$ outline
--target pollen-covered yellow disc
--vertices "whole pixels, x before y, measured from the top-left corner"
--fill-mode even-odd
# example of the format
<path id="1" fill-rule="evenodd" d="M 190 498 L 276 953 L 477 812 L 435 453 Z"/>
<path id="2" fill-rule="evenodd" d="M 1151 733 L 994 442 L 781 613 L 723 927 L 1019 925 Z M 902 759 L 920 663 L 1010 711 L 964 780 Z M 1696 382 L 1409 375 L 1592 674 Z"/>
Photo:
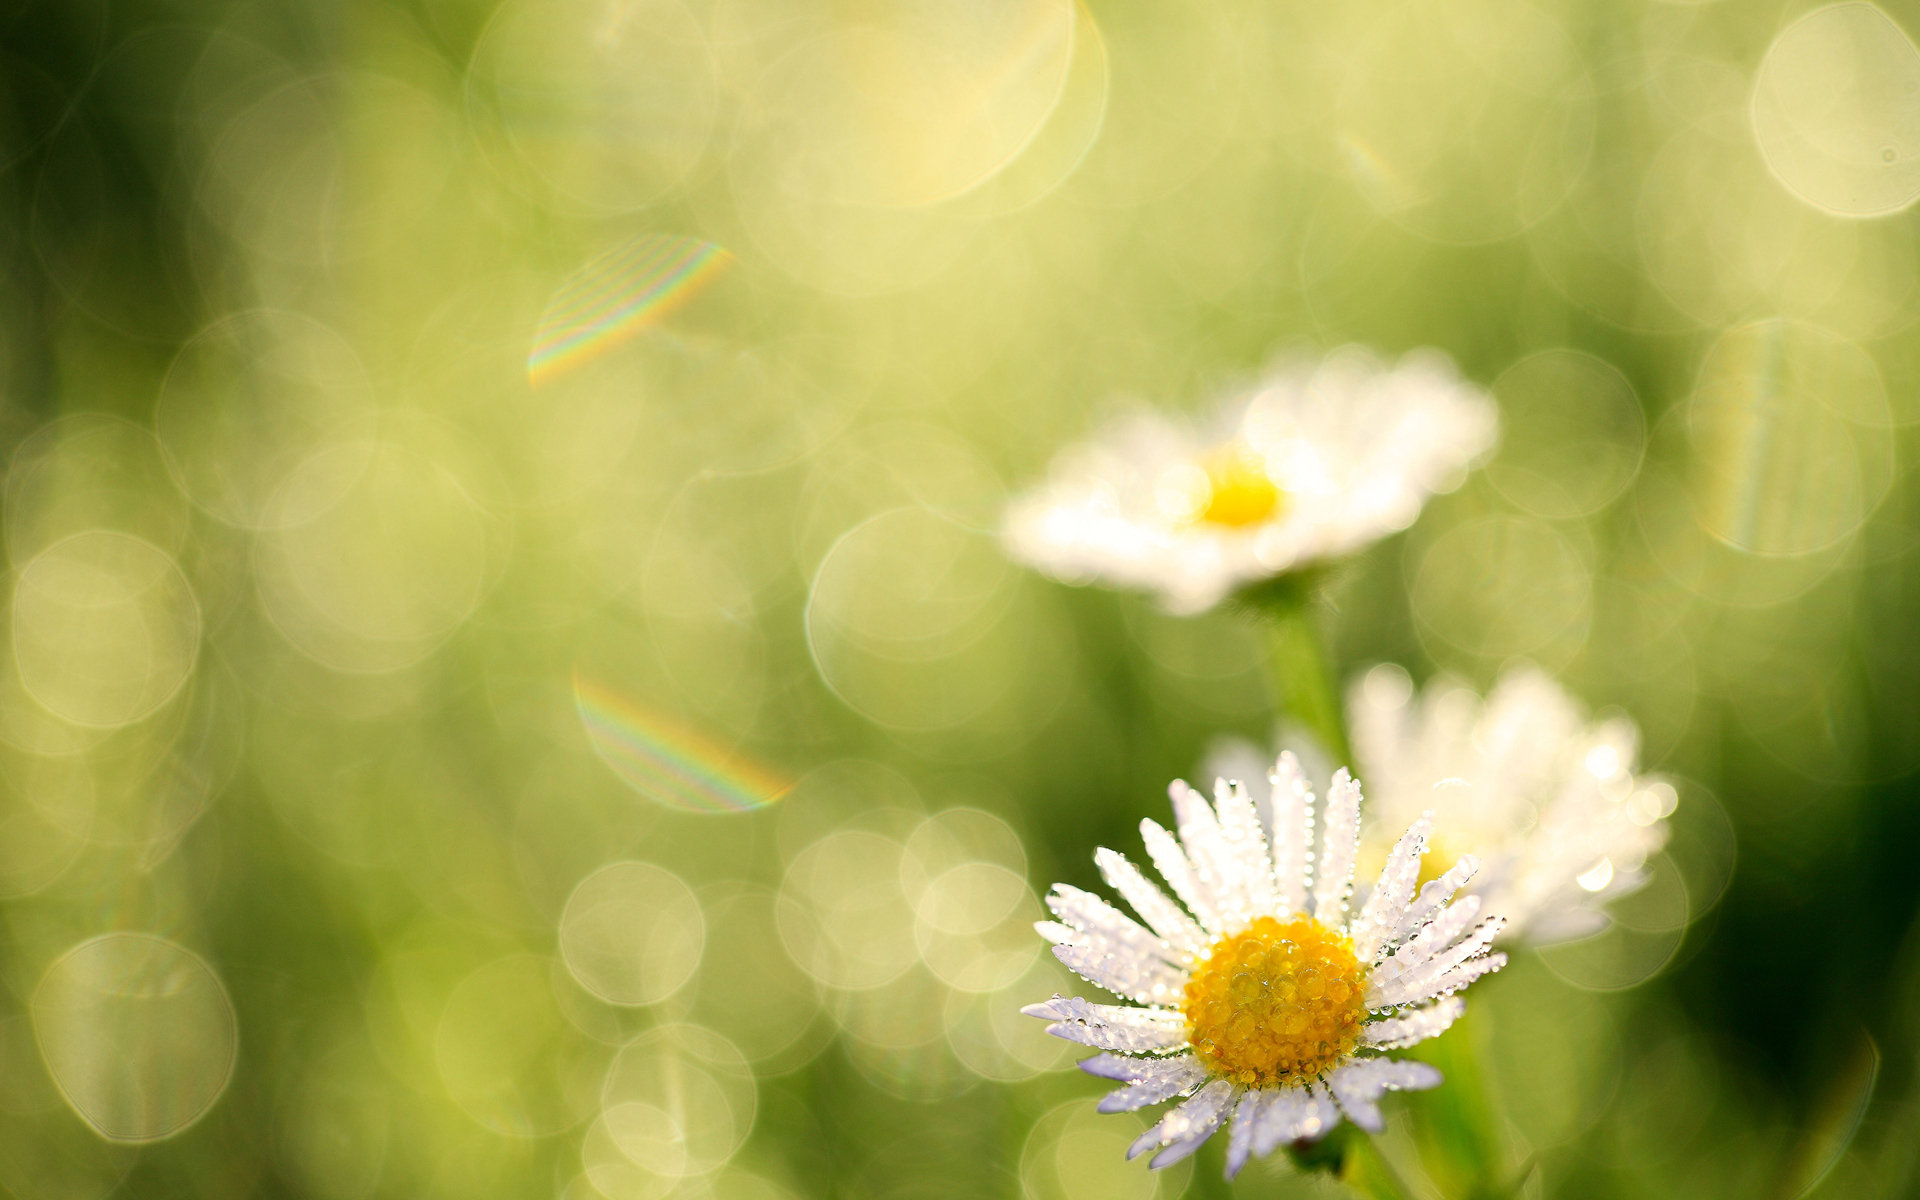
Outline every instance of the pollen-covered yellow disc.
<path id="1" fill-rule="evenodd" d="M 1345 936 L 1306 916 L 1286 922 L 1262 916 L 1241 932 L 1222 938 L 1192 973 L 1183 993 L 1189 1041 L 1201 1058 L 1222 1075 L 1244 1085 L 1300 1084 L 1315 1078 L 1355 1048 L 1365 1016 L 1365 973 Z"/>
<path id="2" fill-rule="evenodd" d="M 1230 446 L 1211 456 L 1205 464 L 1209 487 L 1207 501 L 1199 516 L 1203 522 L 1238 528 L 1263 523 L 1279 515 L 1285 504 L 1285 494 L 1273 480 L 1259 456 L 1244 446 Z"/>

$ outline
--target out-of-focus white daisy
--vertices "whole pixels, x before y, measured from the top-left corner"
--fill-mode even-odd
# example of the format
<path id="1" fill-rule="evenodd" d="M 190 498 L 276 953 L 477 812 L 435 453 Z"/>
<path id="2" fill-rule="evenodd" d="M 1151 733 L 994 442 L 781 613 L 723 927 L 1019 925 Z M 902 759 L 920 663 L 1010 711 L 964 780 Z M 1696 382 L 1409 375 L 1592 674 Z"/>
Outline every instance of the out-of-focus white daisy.
<path id="1" fill-rule="evenodd" d="M 1101 1004 L 1062 995 L 1022 1011 L 1050 1021 L 1049 1033 L 1103 1051 L 1079 1065 L 1123 1085 L 1100 1101 L 1102 1112 L 1121 1112 L 1184 1097 L 1133 1145 L 1129 1157 L 1157 1149 L 1152 1166 L 1164 1166 L 1190 1155 L 1223 1124 L 1230 1128 L 1227 1174 L 1284 1143 L 1319 1138 L 1346 1117 L 1371 1132 L 1384 1127 L 1378 1103 L 1386 1090 L 1434 1088 L 1442 1078 L 1430 1064 L 1388 1058 L 1383 1051 L 1412 1045 L 1444 1031 L 1465 1009 L 1456 992 L 1505 963 L 1504 954 L 1487 953 L 1502 921 L 1478 921 L 1482 901 L 1472 896 L 1448 903 L 1476 866 L 1469 855 L 1414 893 L 1433 817 L 1423 814 L 1402 836 L 1360 913 L 1349 912 L 1360 819 L 1361 786 L 1343 771 L 1335 775 L 1320 817 L 1323 828 L 1315 861 L 1315 801 L 1297 761 L 1289 753 L 1272 770 L 1278 817 L 1270 840 L 1243 785 L 1220 781 L 1214 806 L 1181 781 L 1170 787 L 1178 838 L 1150 819 L 1140 824 L 1148 855 L 1181 903 L 1177 903 L 1119 853 L 1102 848 L 1094 856 L 1103 876 L 1145 922 L 1144 927 L 1093 893 L 1057 884 L 1047 899 L 1058 920 L 1037 925 L 1065 966 L 1130 1004 Z"/>
<path id="2" fill-rule="evenodd" d="M 1349 346 L 1317 362 L 1287 362 L 1226 402 L 1215 419 L 1202 425 L 1151 413 L 1135 414 L 1093 441 L 1064 451 L 1042 487 L 1014 503 L 1006 521 L 1006 540 L 1012 555 L 1066 582 L 1097 582 L 1155 592 L 1171 610 L 1190 613 L 1208 608 L 1238 587 L 1352 552 L 1413 522 L 1429 494 L 1457 487 L 1468 467 L 1494 444 L 1497 410 L 1485 393 L 1460 379 L 1448 359 L 1435 351 L 1415 352 L 1390 369 L 1368 350 Z"/>
<path id="3" fill-rule="evenodd" d="M 1363 854 L 1383 855 L 1397 823 L 1427 809 L 1435 812 L 1444 835 L 1436 841 L 1434 858 L 1442 867 L 1455 854 L 1471 850 L 1484 865 L 1473 886 L 1491 911 L 1508 917 L 1512 935 L 1537 943 L 1581 936 L 1605 927 L 1604 903 L 1644 883 L 1646 860 L 1663 847 L 1678 797 L 1673 785 L 1661 779 L 1635 775 L 1639 731 L 1624 715 L 1590 722 L 1582 706 L 1545 673 L 1529 665 L 1508 670 L 1485 699 L 1454 679 L 1436 678 L 1417 697 L 1404 669 L 1385 663 L 1364 674 L 1350 691 L 1348 709 L 1354 752 L 1370 783 L 1373 803 Z"/>

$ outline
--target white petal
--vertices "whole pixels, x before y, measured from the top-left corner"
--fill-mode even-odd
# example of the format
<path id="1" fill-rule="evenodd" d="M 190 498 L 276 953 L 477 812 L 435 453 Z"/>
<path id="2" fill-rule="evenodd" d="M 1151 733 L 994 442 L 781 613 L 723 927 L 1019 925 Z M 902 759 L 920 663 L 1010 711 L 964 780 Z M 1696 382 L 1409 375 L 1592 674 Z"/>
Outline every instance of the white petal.
<path id="1" fill-rule="evenodd" d="M 1263 1094 L 1264 1102 L 1255 1120 L 1255 1154 L 1265 1156 L 1282 1143 L 1322 1137 L 1338 1123 L 1339 1113 L 1330 1100 L 1315 1088 L 1275 1088 Z"/>
<path id="2" fill-rule="evenodd" d="M 1497 916 L 1483 922 L 1457 943 L 1439 950 L 1402 973 L 1386 976 L 1384 982 L 1370 981 L 1366 1001 L 1369 1007 L 1393 1007 L 1416 1002 L 1439 993 L 1437 982 L 1461 964 L 1486 953 L 1493 940 L 1505 926 L 1504 918 Z M 1413 953 L 1421 950 L 1417 939 L 1402 950 Z M 1394 960 L 1390 960 L 1375 972 L 1380 976 Z M 1451 989 L 1466 985 L 1464 980 Z"/>
<path id="3" fill-rule="evenodd" d="M 1185 965 L 1187 957 L 1174 950 L 1161 938 L 1142 927 L 1099 896 L 1064 884 L 1055 884 L 1046 899 L 1049 908 L 1068 926 L 1083 935 L 1076 944 L 1109 947 L 1115 951 L 1123 950 L 1145 957 L 1152 957 L 1173 965 Z"/>
<path id="4" fill-rule="evenodd" d="M 1386 1090 L 1423 1090 L 1438 1086 L 1442 1081 L 1441 1073 L 1431 1065 L 1419 1062 L 1374 1058 L 1353 1061 L 1333 1072 L 1328 1078 L 1329 1088 L 1342 1110 L 1360 1127 L 1372 1133 L 1381 1132 L 1385 1125 L 1377 1103 Z"/>
<path id="5" fill-rule="evenodd" d="M 1186 1043 L 1185 1021 L 1179 1012 L 1123 1006 L 1094 1004 L 1082 998 L 1057 995 L 1049 1001 L 1022 1008 L 1023 1014 L 1051 1021 L 1047 1029 L 1049 1034 L 1093 1048 L 1128 1053 L 1144 1053 L 1183 1047 Z"/>
<path id="6" fill-rule="evenodd" d="M 1210 940 L 1195 921 L 1120 853 L 1102 848 L 1095 853 L 1095 860 L 1105 880 L 1170 947 L 1191 959 L 1205 952 Z"/>
<path id="7" fill-rule="evenodd" d="M 1274 1122 L 1273 1110 L 1284 1101 L 1285 1092 L 1280 1089 L 1272 1088 L 1249 1092 L 1247 1099 L 1254 1109 L 1250 1118 L 1253 1156 L 1265 1156 L 1274 1148 L 1274 1143 L 1266 1139 L 1265 1132 Z"/>
<path id="8" fill-rule="evenodd" d="M 1128 1081 L 1128 1085 L 1107 1094 L 1098 1105 L 1099 1112 L 1106 1113 L 1131 1111 L 1189 1093 L 1206 1082 L 1211 1073 L 1192 1055 L 1183 1055 L 1176 1058 L 1138 1061 L 1151 1065 L 1151 1069 L 1138 1072 L 1146 1077 Z"/>
<path id="9" fill-rule="evenodd" d="M 1073 944 L 1080 935 L 1073 929 L 1057 921 L 1044 920 L 1034 922 L 1034 929 L 1051 945 Z"/>
<path id="10" fill-rule="evenodd" d="M 1136 956 L 1124 952 L 1108 953 L 1094 947 L 1068 944 L 1054 946 L 1053 953 L 1062 964 L 1085 980 L 1120 997 L 1142 1004 L 1168 1005 L 1178 1003 L 1187 979 L 1186 972 L 1154 959 Z"/>
<path id="11" fill-rule="evenodd" d="M 1436 977 L 1422 980 L 1417 986 L 1410 988 L 1401 1004 L 1417 1004 L 1427 1000 L 1451 995 L 1463 989 L 1479 978 L 1502 969 L 1508 961 L 1504 951 L 1472 959 L 1450 969 Z"/>
<path id="12" fill-rule="evenodd" d="M 1143 819 L 1140 826 L 1142 839 L 1150 859 L 1172 890 L 1188 908 L 1211 939 L 1221 932 L 1220 914 L 1210 901 L 1210 893 L 1203 893 L 1195 881 L 1193 868 L 1179 842 L 1173 835 L 1151 819 Z"/>
<path id="13" fill-rule="evenodd" d="M 1279 914 L 1284 917 L 1305 911 L 1313 829 L 1314 795 L 1296 757 L 1291 751 L 1280 754 L 1270 777 L 1274 818 L 1272 848 Z"/>
<path id="14" fill-rule="evenodd" d="M 1409 906 L 1394 934 L 1393 941 L 1402 941 L 1413 935 L 1445 907 L 1455 892 L 1478 871 L 1479 861 L 1475 856 L 1468 854 L 1462 856 L 1443 874 L 1422 886 L 1413 904 Z"/>
<path id="15" fill-rule="evenodd" d="M 1230 1137 L 1225 1169 L 1225 1175 L 1228 1180 L 1235 1178 L 1250 1158 L 1253 1148 L 1253 1128 L 1256 1115 L 1260 1107 L 1260 1091 L 1249 1091 L 1242 1096 L 1234 1112 L 1230 1129 Z"/>
<path id="16" fill-rule="evenodd" d="M 1329 790 L 1324 815 L 1323 847 L 1314 879 L 1315 919 L 1330 928 L 1341 928 L 1346 915 L 1358 842 L 1361 793 L 1359 785 L 1344 768 L 1336 772 Z"/>
<path id="17" fill-rule="evenodd" d="M 1252 799 L 1239 781 L 1222 781 L 1216 785 L 1216 807 L 1220 829 L 1228 849 L 1232 853 L 1240 876 L 1248 907 L 1249 919 L 1273 913 L 1276 905 L 1272 863 L 1268 842 Z"/>
<path id="18" fill-rule="evenodd" d="M 1450 996 L 1434 1004 L 1399 1017 L 1368 1023 L 1363 1027 L 1360 1040 L 1363 1044 L 1384 1049 L 1408 1047 L 1444 1032 L 1464 1011 L 1464 1001 L 1456 996 Z"/>
<path id="19" fill-rule="evenodd" d="M 1447 947 L 1455 944 L 1464 933 L 1474 925 L 1484 905 L 1483 897 L 1478 894 L 1469 894 L 1448 906 L 1396 950 L 1392 957 L 1408 967 L 1423 963 Z"/>
<path id="20" fill-rule="evenodd" d="M 1662 846 L 1677 794 L 1670 784 L 1636 773 L 1637 735 L 1630 721 L 1616 717 L 1590 721 L 1583 705 L 1536 667 L 1521 665 L 1508 669 L 1484 700 L 1459 681 L 1436 677 L 1415 701 L 1406 674 L 1388 666 L 1350 693 L 1354 738 L 1378 812 L 1393 811 L 1401 821 L 1431 803 L 1447 836 L 1476 847 L 1485 860 L 1478 888 L 1493 910 L 1511 919 L 1503 940 L 1520 933 L 1535 945 L 1593 927 L 1605 901 L 1632 884 L 1632 867 Z M 1576 881 L 1589 870 L 1588 883 L 1602 886 L 1590 892 Z M 1454 785 L 1434 790 L 1436 778 Z"/>
<path id="21" fill-rule="evenodd" d="M 1177 1070 L 1200 1063 L 1197 1056 L 1191 1053 L 1160 1057 L 1146 1057 L 1109 1053 L 1102 1053 L 1080 1061 L 1077 1066 L 1088 1074 L 1125 1083 L 1137 1083 L 1161 1078 Z"/>
<path id="22" fill-rule="evenodd" d="M 1157 1124 L 1142 1132 L 1129 1147 L 1126 1153 L 1126 1158 L 1130 1161 L 1143 1153 L 1160 1145 L 1160 1128 Z"/>
<path id="23" fill-rule="evenodd" d="M 1189 466 L 1223 431 L 1157 415 L 1134 415 L 1087 443 L 1062 450 L 1040 488 L 1010 504 L 1003 534 L 1012 555 L 1062 579 L 1149 590 L 1174 612 L 1194 612 L 1212 606 L 1238 586 L 1327 557 L 1342 556 L 1410 524 L 1431 492 L 1449 487 L 1496 439 L 1498 408 L 1434 352 L 1415 353 L 1393 366 L 1349 348 L 1314 363 L 1286 364 L 1229 399 L 1223 414 L 1241 436 L 1281 461 L 1296 500 L 1278 518 L 1239 532 L 1168 518 L 1154 484 L 1176 463 Z"/>
<path id="24" fill-rule="evenodd" d="M 1331 1096 L 1323 1085 L 1313 1085 L 1308 1088 L 1310 1106 L 1305 1119 L 1305 1131 L 1298 1136 L 1310 1139 L 1316 1139 L 1331 1131 L 1340 1122 L 1341 1116 Z"/>
<path id="25" fill-rule="evenodd" d="M 1369 978 L 1366 1003 L 1372 1008 L 1389 1007 L 1394 1003 L 1386 997 L 1402 993 L 1406 984 L 1438 953 L 1457 940 L 1476 919 L 1482 906 L 1481 896 L 1467 895 L 1454 903 L 1376 966 Z"/>
<path id="26" fill-rule="evenodd" d="M 1259 1093 L 1261 1103 L 1254 1120 L 1254 1151 L 1257 1156 L 1264 1156 L 1270 1153 L 1284 1140 L 1291 1140 L 1289 1132 L 1299 1120 L 1311 1100 L 1303 1088 L 1276 1088 Z"/>
<path id="27" fill-rule="evenodd" d="M 1213 1134 L 1228 1113 L 1239 1089 L 1226 1079 L 1216 1079 L 1191 1098 L 1170 1112 L 1151 1130 L 1135 1142 L 1128 1152 L 1129 1159 L 1153 1145 L 1145 1141 L 1153 1135 L 1164 1148 L 1150 1161 L 1153 1168 L 1165 1167 L 1188 1157 Z"/>
<path id="28" fill-rule="evenodd" d="M 1529 945 L 1542 946 L 1594 936 L 1606 930 L 1612 921 L 1606 912 L 1588 908 L 1565 908 L 1545 911 L 1527 921 L 1524 935 Z"/>
<path id="29" fill-rule="evenodd" d="M 1433 826 L 1433 812 L 1427 811 L 1408 829 L 1394 846 L 1353 930 L 1356 957 L 1363 963 L 1377 962 L 1391 944 L 1390 937 L 1398 927 L 1412 898 L 1420 870 L 1421 859 Z"/>
<path id="30" fill-rule="evenodd" d="M 1218 914 L 1221 922 L 1219 933 L 1231 933 L 1245 927 L 1251 915 L 1243 873 L 1226 841 L 1212 806 L 1198 793 L 1183 781 L 1176 780 L 1169 787 L 1179 837 L 1193 870 L 1193 882 Z"/>

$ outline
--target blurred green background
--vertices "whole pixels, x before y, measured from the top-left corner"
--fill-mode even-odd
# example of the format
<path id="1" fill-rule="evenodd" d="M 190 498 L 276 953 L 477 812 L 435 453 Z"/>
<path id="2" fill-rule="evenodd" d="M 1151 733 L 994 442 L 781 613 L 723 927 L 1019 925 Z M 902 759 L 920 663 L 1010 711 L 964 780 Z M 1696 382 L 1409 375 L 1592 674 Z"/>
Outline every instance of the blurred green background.
<path id="1" fill-rule="evenodd" d="M 1018 1006 L 1072 987 L 1028 927 L 1051 880 L 1094 886 L 1093 846 L 1135 850 L 1134 826 L 1222 735 L 1273 735 L 1259 639 L 1234 612 L 1176 621 L 1134 597 L 1054 586 L 1007 563 L 993 539 L 1004 499 L 1126 399 L 1195 409 L 1289 346 L 1441 347 L 1502 402 L 1499 456 L 1333 584 L 1329 623 L 1344 672 L 1385 659 L 1487 685 L 1507 661 L 1531 658 L 1641 725 L 1644 764 L 1682 781 L 1666 881 L 1595 942 L 1533 953 L 1475 988 L 1470 1038 L 1527 1194 L 1570 1197 L 1913 1195 L 1920 646 L 1914 441 L 1920 410 L 1920 5 L 1455 0 L 1362 4 L 1133 0 L 421 0 L 0 2 L 0 378 L 7 619 L 0 701 L 0 1189 L 22 1200 L 138 1197 L 1024 1197 L 1052 1200 L 1222 1194 L 1219 1148 L 1157 1176 L 1119 1157 L 1141 1122 L 1093 1114 L 1096 1087 Z M 1234 1185 L 1247 1196 L 1342 1194 L 1267 1161 Z"/>

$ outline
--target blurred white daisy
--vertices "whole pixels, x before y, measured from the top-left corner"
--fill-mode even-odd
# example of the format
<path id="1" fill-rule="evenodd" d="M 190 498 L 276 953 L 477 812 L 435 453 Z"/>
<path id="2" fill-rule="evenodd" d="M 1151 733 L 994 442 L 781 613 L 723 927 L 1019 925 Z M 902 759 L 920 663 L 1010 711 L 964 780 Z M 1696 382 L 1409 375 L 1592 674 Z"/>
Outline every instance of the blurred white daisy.
<path id="1" fill-rule="evenodd" d="M 1644 883 L 1646 860 L 1664 846 L 1678 794 L 1668 781 L 1635 774 L 1639 731 L 1624 715 L 1590 722 L 1582 706 L 1545 673 L 1529 665 L 1508 670 L 1485 699 L 1454 679 L 1436 678 L 1417 697 L 1404 669 L 1385 663 L 1366 673 L 1350 690 L 1348 712 L 1354 752 L 1370 783 L 1373 804 L 1362 857 L 1384 855 L 1397 824 L 1424 810 L 1434 810 L 1445 835 L 1436 841 L 1434 859 L 1441 867 L 1462 851 L 1472 851 L 1484 865 L 1471 890 L 1481 895 L 1489 911 L 1507 916 L 1513 936 L 1540 943 L 1585 935 L 1605 927 L 1604 903 Z"/>
<path id="2" fill-rule="evenodd" d="M 1456 992 L 1505 963 L 1504 954 L 1488 953 L 1501 919 L 1478 920 L 1482 902 L 1473 896 L 1448 903 L 1475 868 L 1470 855 L 1414 893 L 1433 818 L 1422 815 L 1402 836 L 1358 916 L 1348 911 L 1360 822 L 1361 787 L 1343 771 L 1336 774 L 1320 816 L 1324 832 L 1314 861 L 1315 801 L 1297 761 L 1289 753 L 1272 770 L 1278 817 L 1270 840 L 1243 785 L 1221 781 L 1213 806 L 1181 781 L 1170 787 L 1178 838 L 1149 819 L 1140 825 L 1148 856 L 1181 903 L 1169 897 L 1123 856 L 1102 847 L 1094 856 L 1103 876 L 1145 922 L 1144 927 L 1093 893 L 1057 884 L 1047 899 L 1058 920 L 1037 925 L 1065 966 L 1130 1003 L 1114 1005 L 1061 996 L 1022 1011 L 1050 1021 L 1049 1033 L 1103 1051 L 1079 1065 L 1123 1085 L 1099 1103 L 1105 1113 L 1185 1098 L 1133 1144 L 1128 1157 L 1158 1149 L 1151 1165 L 1162 1167 L 1190 1155 L 1223 1124 L 1230 1128 L 1227 1175 L 1284 1143 L 1320 1138 L 1346 1117 L 1370 1132 L 1384 1128 L 1378 1101 L 1387 1090 L 1434 1088 L 1441 1074 L 1428 1064 L 1388 1058 L 1383 1051 L 1414 1045 L 1447 1029 L 1465 1009 Z"/>
<path id="3" fill-rule="evenodd" d="M 1315 362 L 1288 362 L 1224 404 L 1216 419 L 1203 426 L 1153 413 L 1137 413 L 1092 442 L 1071 448 L 1057 459 L 1045 484 L 1010 507 L 1005 537 L 1012 555 L 1068 583 L 1097 582 L 1155 592 L 1171 610 L 1190 613 L 1210 607 L 1238 587 L 1354 551 L 1413 522 L 1429 494 L 1456 488 L 1468 467 L 1494 444 L 1498 411 L 1485 393 L 1460 379 L 1448 359 L 1434 351 L 1415 352 L 1389 370 L 1372 352 L 1350 346 Z"/>

